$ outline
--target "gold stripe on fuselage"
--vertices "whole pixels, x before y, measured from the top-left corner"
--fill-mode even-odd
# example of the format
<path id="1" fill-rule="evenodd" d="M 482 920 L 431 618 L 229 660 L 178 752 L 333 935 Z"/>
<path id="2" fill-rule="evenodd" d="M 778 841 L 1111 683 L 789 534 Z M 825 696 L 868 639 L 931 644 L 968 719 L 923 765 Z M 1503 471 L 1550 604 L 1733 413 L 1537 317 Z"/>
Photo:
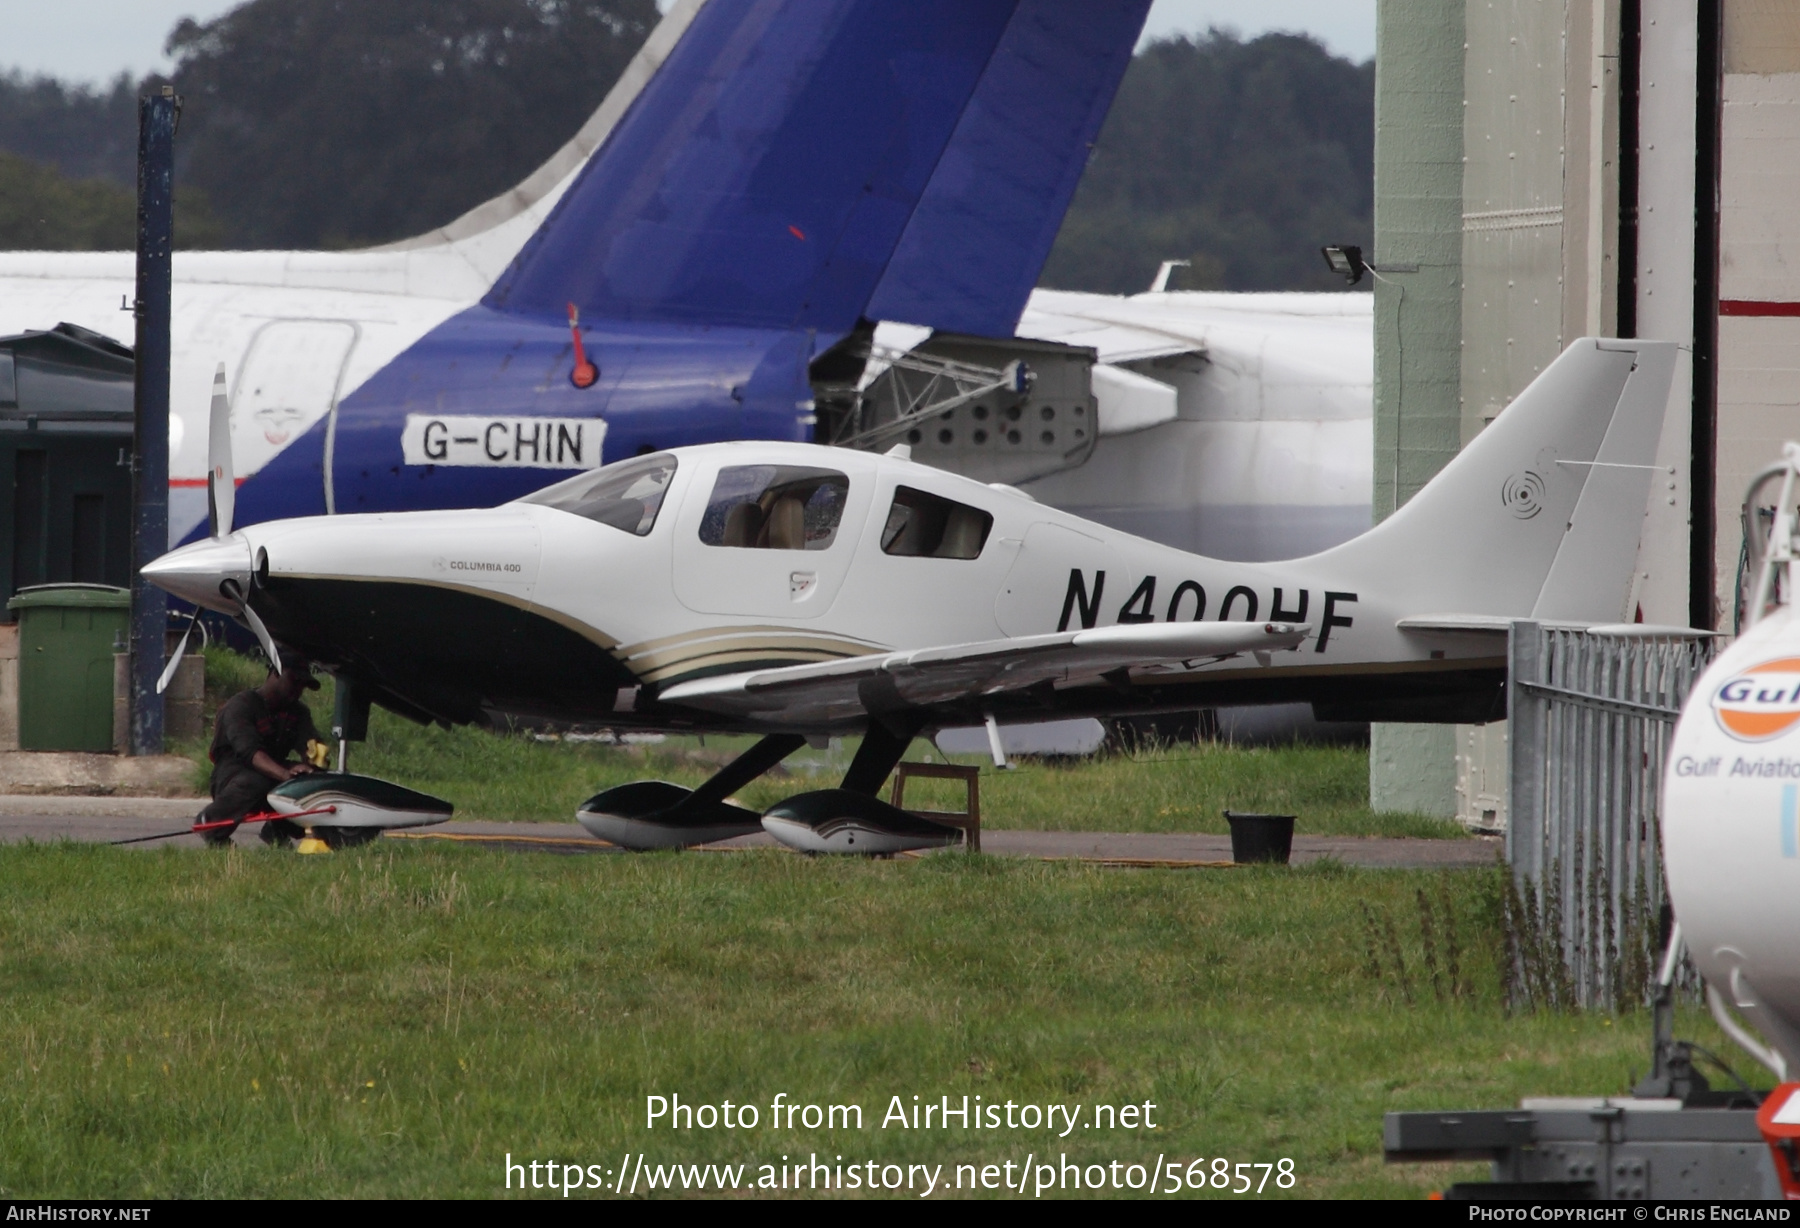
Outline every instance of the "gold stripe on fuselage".
<path id="1" fill-rule="evenodd" d="M 870 655 L 797 650 L 789 648 L 773 647 L 769 648 L 751 648 L 700 655 L 637 674 L 646 683 L 663 683 L 684 680 L 703 673 L 720 672 L 722 667 L 751 665 L 774 669 L 843 659 L 855 655 Z"/>
<path id="2" fill-rule="evenodd" d="M 806 637 L 840 643 L 855 650 L 851 655 L 888 650 L 885 645 L 833 633 L 823 634 L 811 628 L 786 625 L 738 624 L 725 626 L 715 626 L 620 646 L 617 651 L 622 660 L 661 650 L 709 640 L 751 636 Z"/>
<path id="3" fill-rule="evenodd" d="M 856 657 L 881 651 L 856 642 L 816 635 L 775 635 L 761 634 L 721 636 L 652 652 L 632 654 L 620 649 L 615 654 L 635 672 L 663 670 L 684 662 L 725 653 L 754 650 L 784 655 L 791 653 L 818 653 L 830 657 Z"/>

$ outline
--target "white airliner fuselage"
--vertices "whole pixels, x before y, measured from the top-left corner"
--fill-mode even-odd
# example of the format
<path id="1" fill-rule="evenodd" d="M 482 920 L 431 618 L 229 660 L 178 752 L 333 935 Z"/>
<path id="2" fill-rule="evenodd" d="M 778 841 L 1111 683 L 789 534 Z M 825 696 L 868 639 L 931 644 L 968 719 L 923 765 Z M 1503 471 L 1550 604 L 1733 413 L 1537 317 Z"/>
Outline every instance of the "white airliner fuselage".
<path id="1" fill-rule="evenodd" d="M 1135 418 L 1109 417 L 1108 389 L 1101 383 L 1100 439 L 1086 464 L 1028 484 L 1034 497 L 1129 532 L 1218 557 L 1261 560 L 1303 556 L 1352 537 L 1370 525 L 1371 338 L 1367 295 L 1164 293 L 1124 297 L 1041 290 L 1034 293 L 1018 329 L 1021 336 L 1094 347 L 1101 364 L 1168 385 L 1167 412 Z M 329 428 L 340 404 L 416 342 L 480 300 L 488 277 L 456 243 L 433 250 L 177 253 L 172 330 L 170 457 L 170 542 L 180 542 L 205 518 L 206 408 L 215 365 L 225 363 L 233 408 L 232 433 L 238 477 L 250 478 L 322 420 Z M 135 268 L 131 253 L 0 253 L 0 336 L 68 322 L 129 341 Z M 362 463 L 328 428 L 329 454 L 312 481 L 326 511 L 341 511 L 334 478 L 341 467 Z"/>

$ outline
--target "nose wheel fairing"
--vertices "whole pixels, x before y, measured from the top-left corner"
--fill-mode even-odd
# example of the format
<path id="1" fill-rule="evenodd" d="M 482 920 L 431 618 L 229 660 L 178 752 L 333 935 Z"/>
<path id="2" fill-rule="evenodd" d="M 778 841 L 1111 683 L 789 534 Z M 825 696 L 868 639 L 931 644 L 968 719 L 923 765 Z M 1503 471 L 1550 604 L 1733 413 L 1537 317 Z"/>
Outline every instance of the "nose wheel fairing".
<path id="1" fill-rule="evenodd" d="M 276 574 L 255 588 L 249 600 L 278 641 L 348 673 L 433 718 L 455 723 L 483 723 L 492 711 L 558 719 L 585 720 L 609 718 L 619 689 L 636 685 L 637 679 L 595 640 L 526 606 L 450 587 L 409 582 L 286 577 Z"/>
<path id="2" fill-rule="evenodd" d="M 362 830 L 377 833 L 383 830 L 427 826 L 447 821 L 453 814 L 452 803 L 382 779 L 351 773 L 317 772 L 296 776 L 269 791 L 269 809 L 288 816 L 316 816 L 310 825 L 329 830 Z"/>

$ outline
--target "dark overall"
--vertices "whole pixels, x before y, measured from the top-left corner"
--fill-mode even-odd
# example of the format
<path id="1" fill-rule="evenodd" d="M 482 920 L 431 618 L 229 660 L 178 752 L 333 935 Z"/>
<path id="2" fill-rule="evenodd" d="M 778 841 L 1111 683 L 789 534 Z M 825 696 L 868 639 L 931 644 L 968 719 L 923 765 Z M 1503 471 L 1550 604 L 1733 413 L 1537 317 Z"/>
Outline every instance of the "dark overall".
<path id="1" fill-rule="evenodd" d="M 212 803 L 201 812 L 200 821 L 241 820 L 246 816 L 268 811 L 268 792 L 278 783 L 252 766 L 254 756 L 259 749 L 280 764 L 318 734 L 307 706 L 299 701 L 280 707 L 271 707 L 259 692 L 251 689 L 232 698 L 219 711 L 209 757 L 214 765 L 211 781 Z M 266 842 L 275 843 L 300 835 L 297 825 L 278 819 L 263 823 L 260 835 Z M 235 825 L 206 833 L 208 844 L 229 844 Z"/>

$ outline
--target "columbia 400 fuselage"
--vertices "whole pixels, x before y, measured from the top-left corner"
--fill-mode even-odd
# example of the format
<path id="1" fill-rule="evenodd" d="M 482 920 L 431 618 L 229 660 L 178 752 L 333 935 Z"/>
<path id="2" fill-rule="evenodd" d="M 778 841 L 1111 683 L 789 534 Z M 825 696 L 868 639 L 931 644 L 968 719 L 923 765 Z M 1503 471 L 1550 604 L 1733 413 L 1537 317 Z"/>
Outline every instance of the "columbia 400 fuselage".
<path id="1" fill-rule="evenodd" d="M 811 665 L 901 651 L 1004 645 L 1087 628 L 1206 623 L 1292 625 L 1305 633 L 1295 646 L 1171 660 L 1146 638 L 1141 664 L 1111 657 L 1018 687 L 988 663 L 964 693 L 945 699 L 950 664 L 936 663 L 931 720 L 1034 717 L 1307 699 L 1328 717 L 1472 721 L 1501 715 L 1507 618 L 1618 620 L 1625 598 L 1673 356 L 1658 342 L 1579 341 L 1404 509 L 1361 538 L 1309 558 L 1266 564 L 1222 562 L 1168 548 L 904 458 L 769 441 L 708 445 L 633 458 L 495 509 L 307 518 L 261 524 L 166 555 L 145 572 L 178 597 L 231 612 L 220 582 L 239 584 L 275 638 L 362 682 L 381 703 L 420 716 L 462 723 L 509 715 L 666 727 L 846 729 L 906 700 L 883 676 L 859 681 L 854 704 L 812 702 Z M 790 701 L 759 707 L 745 696 L 772 681 L 750 675 L 801 668 L 779 678 Z M 732 695 L 719 691 L 719 678 L 744 680 Z"/>

